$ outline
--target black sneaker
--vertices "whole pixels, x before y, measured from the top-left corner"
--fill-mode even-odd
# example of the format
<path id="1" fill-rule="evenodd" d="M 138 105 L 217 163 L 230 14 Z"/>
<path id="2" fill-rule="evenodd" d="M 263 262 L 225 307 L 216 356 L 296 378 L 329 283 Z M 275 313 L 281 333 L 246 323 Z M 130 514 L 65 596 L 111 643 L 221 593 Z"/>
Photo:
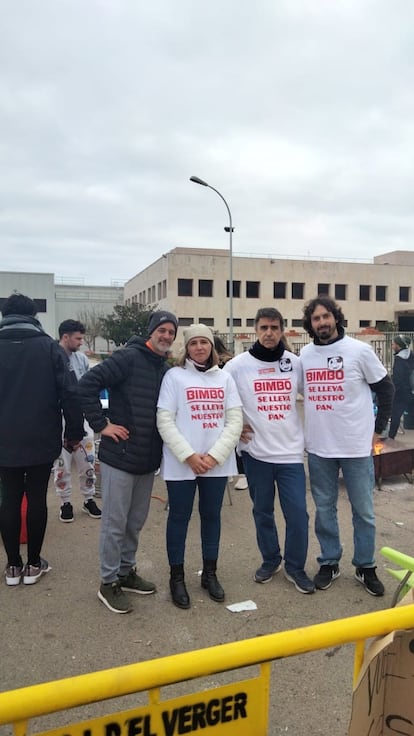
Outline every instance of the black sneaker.
<path id="1" fill-rule="evenodd" d="M 383 596 L 385 591 L 384 585 L 382 583 L 378 578 L 375 571 L 377 567 L 360 567 L 356 568 L 355 579 L 362 584 L 367 592 L 374 596 Z"/>
<path id="2" fill-rule="evenodd" d="M 281 561 L 278 565 L 272 568 L 267 568 L 262 565 L 256 572 L 254 576 L 254 581 L 258 583 L 264 584 L 270 582 L 274 575 L 278 573 L 281 570 L 282 564 Z"/>
<path id="3" fill-rule="evenodd" d="M 318 572 L 314 578 L 314 583 L 316 588 L 320 590 L 325 590 L 329 588 L 334 580 L 340 576 L 339 564 L 330 565 L 326 564 L 321 566 Z"/>
<path id="4" fill-rule="evenodd" d="M 132 609 L 128 598 L 122 590 L 119 581 L 118 581 L 107 584 L 101 583 L 97 596 L 107 607 L 111 611 L 115 613 L 124 614 L 129 613 Z"/>
<path id="5" fill-rule="evenodd" d="M 82 510 L 90 516 L 91 518 L 100 519 L 102 514 L 95 501 L 91 498 L 83 504 Z"/>
<path id="6" fill-rule="evenodd" d="M 286 579 L 291 582 L 295 585 L 296 590 L 304 594 L 311 594 L 315 592 L 315 585 L 313 581 L 306 575 L 305 571 L 297 571 L 290 573 L 288 573 L 285 568 L 284 573 Z"/>
<path id="7" fill-rule="evenodd" d="M 61 506 L 60 511 L 59 518 L 62 522 L 67 523 L 73 522 L 74 520 L 73 506 L 70 502 L 66 502 Z"/>

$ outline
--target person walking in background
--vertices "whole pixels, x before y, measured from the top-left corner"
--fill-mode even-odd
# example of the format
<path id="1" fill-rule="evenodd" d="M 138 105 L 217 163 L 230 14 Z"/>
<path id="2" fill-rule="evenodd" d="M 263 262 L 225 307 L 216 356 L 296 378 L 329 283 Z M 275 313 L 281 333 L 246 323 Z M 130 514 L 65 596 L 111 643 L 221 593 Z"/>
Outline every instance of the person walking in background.
<path id="1" fill-rule="evenodd" d="M 54 459 L 60 454 L 62 443 L 62 410 L 65 421 L 64 446 L 75 451 L 83 436 L 83 417 L 75 386 L 72 380 L 62 351 L 54 340 L 45 333 L 36 317 L 37 310 L 35 302 L 27 296 L 15 293 L 6 299 L 2 307 L 3 318 L 0 323 L 0 476 L 2 486 L 2 500 L 0 508 L 0 529 L 7 557 L 6 584 L 10 586 L 18 585 L 22 579 L 25 585 L 35 584 L 51 567 L 41 554 L 47 522 L 47 488 Z M 27 562 L 24 566 L 20 551 L 21 506 L 24 493 L 27 499 Z"/>
<path id="2" fill-rule="evenodd" d="M 214 347 L 217 353 L 219 361 L 219 368 L 223 368 L 224 366 L 233 356 L 227 349 L 221 339 L 216 335 L 214 335 Z M 243 465 L 241 456 L 236 452 L 236 460 L 238 477 L 234 485 L 234 490 L 244 490 L 248 489 L 248 484 Z"/>
<path id="3" fill-rule="evenodd" d="M 161 381 L 168 368 L 166 361 L 177 332 L 178 322 L 174 314 L 161 310 L 152 313 L 148 325 L 148 340 L 138 336 L 132 336 L 124 349 L 117 350 L 100 364 L 92 368 L 80 379 L 78 387 L 86 417 L 94 431 L 101 433 L 99 452 L 102 500 L 103 504 L 100 534 L 100 565 L 101 583 L 97 597 L 114 613 L 125 614 L 132 610 L 126 591 L 139 594 L 153 594 L 156 590 L 155 584 L 144 579 L 136 572 L 136 557 L 140 532 L 148 516 L 155 471 L 160 467 L 162 441 L 156 426 L 156 408 Z M 104 413 L 99 396 L 103 388 L 108 388 L 110 397 L 108 415 Z"/>
<path id="4" fill-rule="evenodd" d="M 354 551 L 352 563 L 355 567 L 355 578 L 372 596 L 384 595 L 384 586 L 376 575 L 375 558 L 375 517 L 373 505 L 373 492 L 375 483 L 372 450 L 386 426 L 391 410 L 393 386 L 385 368 L 369 345 L 345 335 L 344 316 L 340 307 L 327 296 L 318 296 L 307 303 L 304 308 L 303 326 L 314 341 L 302 349 L 300 355 L 304 377 L 305 446 L 307 450 L 311 490 L 316 508 L 315 530 L 321 550 L 318 560 L 320 568 L 314 580 L 317 589 L 326 590 L 340 574 L 339 564 L 342 554 L 337 514 L 338 488 L 338 477 L 341 470 L 351 506 L 354 535 Z M 378 410 L 376 418 L 373 411 L 372 392 L 376 394 Z"/>
<path id="5" fill-rule="evenodd" d="M 73 460 L 77 469 L 79 480 L 79 488 L 83 498 L 82 510 L 92 518 L 101 519 L 101 511 L 94 500 L 95 490 L 95 454 L 94 433 L 86 420 L 84 426 L 85 435 L 77 449 L 71 453 L 63 447 L 60 456 L 55 460 L 53 469 L 55 489 L 61 501 L 59 517 L 62 522 L 69 523 L 74 521 L 73 507 L 71 502 L 72 492 L 72 478 L 71 469 Z M 85 354 L 80 351 L 85 333 L 85 327 L 81 322 L 71 319 L 66 319 L 59 326 L 59 344 L 67 357 L 69 369 L 77 382 L 89 369 L 89 362 Z"/>
<path id="6" fill-rule="evenodd" d="M 243 407 L 244 425 L 239 448 L 241 452 L 252 502 L 258 547 L 262 556 L 262 565 L 255 571 L 254 580 L 258 583 L 268 583 L 276 573 L 281 570 L 283 556 L 285 576 L 300 593 L 311 594 L 316 588 L 305 572 L 308 544 L 308 515 L 306 507 L 306 486 L 304 466 L 304 441 L 302 425 L 296 405 L 297 395 L 301 388 L 301 372 L 299 358 L 288 350 L 283 339 L 284 321 L 280 312 L 272 307 L 258 309 L 255 319 L 256 341 L 249 351 L 238 355 L 225 365 L 224 370 L 233 376 L 241 398 Z M 278 489 L 280 503 L 286 526 L 284 552 L 282 556 L 274 514 L 275 482 Z"/>
<path id="7" fill-rule="evenodd" d="M 412 382 L 414 375 L 414 355 L 410 348 L 411 340 L 409 336 L 401 334 L 394 337 L 392 344 L 394 356 L 394 360 L 392 376 L 395 392 L 392 407 L 390 426 L 388 435 L 389 439 L 394 439 L 399 429 L 401 418 L 405 410 L 408 410 L 414 399 L 414 383 Z"/>
<path id="8" fill-rule="evenodd" d="M 220 537 L 221 511 L 227 479 L 236 469 L 234 450 L 242 429 L 241 401 L 231 376 L 219 370 L 218 359 L 211 330 L 205 324 L 191 324 L 184 332 L 185 353 L 179 366 L 172 368 L 164 377 L 158 401 L 157 424 L 164 442 L 161 474 L 167 483 L 169 506 L 167 525 L 167 551 L 170 568 L 170 588 L 173 602 L 178 608 L 187 609 L 191 605 L 184 578 L 184 560 L 187 531 L 193 508 L 195 493 L 198 486 L 203 566 L 201 584 L 214 601 L 222 602 L 226 595 L 216 576 Z"/>

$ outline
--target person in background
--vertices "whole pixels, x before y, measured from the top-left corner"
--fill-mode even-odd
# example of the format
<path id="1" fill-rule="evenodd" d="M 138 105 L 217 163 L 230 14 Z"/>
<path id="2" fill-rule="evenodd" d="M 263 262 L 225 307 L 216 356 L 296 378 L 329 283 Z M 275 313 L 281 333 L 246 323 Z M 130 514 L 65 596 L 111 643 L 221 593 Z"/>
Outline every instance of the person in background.
<path id="1" fill-rule="evenodd" d="M 398 431 L 402 415 L 412 404 L 414 400 L 413 390 L 414 386 L 411 382 L 414 369 L 414 355 L 410 348 L 411 340 L 409 336 L 402 334 L 395 336 L 392 343 L 392 347 L 394 355 L 394 360 L 392 376 L 395 392 L 393 401 L 390 425 L 388 435 L 389 439 L 394 439 Z"/>
<path id="2" fill-rule="evenodd" d="M 94 431 L 101 434 L 99 456 L 101 476 L 102 518 L 100 533 L 100 566 L 101 582 L 97 597 L 111 611 L 121 615 L 133 610 L 126 592 L 146 595 L 155 593 L 157 587 L 137 574 L 136 564 L 139 536 L 148 515 L 155 472 L 160 465 L 162 441 L 156 426 L 156 408 L 161 381 L 168 368 L 166 361 L 178 329 L 178 322 L 175 314 L 161 310 L 152 313 L 148 325 L 148 340 L 138 336 L 131 337 L 125 348 L 116 351 L 81 377 L 78 387 L 86 417 Z M 109 390 L 109 407 L 107 417 L 100 401 L 100 393 L 105 387 Z"/>
<path id="3" fill-rule="evenodd" d="M 223 368 L 224 366 L 233 356 L 228 350 L 221 339 L 216 334 L 214 337 L 214 347 L 217 353 L 219 361 L 219 368 Z M 248 490 L 248 484 L 243 465 L 241 456 L 236 452 L 236 459 L 238 478 L 234 485 L 234 490 Z M 232 478 L 228 479 L 232 481 Z"/>
<path id="4" fill-rule="evenodd" d="M 318 296 L 307 303 L 304 308 L 303 327 L 314 341 L 301 349 L 300 357 L 304 376 L 305 446 L 307 451 L 311 490 L 316 508 L 315 530 L 321 550 L 318 560 L 320 568 L 314 579 L 316 587 L 325 591 L 340 574 L 339 564 L 342 554 L 337 514 L 338 478 L 341 470 L 351 506 L 354 535 L 354 551 L 352 563 L 355 567 L 355 578 L 372 596 L 382 596 L 385 588 L 376 575 L 375 558 L 375 517 L 373 503 L 373 493 L 375 482 L 372 449 L 379 442 L 390 415 L 393 395 L 393 385 L 384 367 L 371 347 L 365 343 L 345 335 L 344 316 L 340 307 L 329 296 Z M 372 391 L 376 396 L 378 411 L 374 418 Z"/>
<path id="5" fill-rule="evenodd" d="M 95 490 L 95 454 L 94 433 L 86 420 L 84 426 L 85 435 L 76 451 L 70 452 L 63 447 L 60 456 L 55 460 L 53 469 L 55 489 L 61 501 L 59 517 L 62 522 L 69 523 L 74 521 L 73 507 L 71 502 L 72 494 L 72 478 L 71 469 L 73 460 L 77 469 L 79 481 L 79 488 L 83 498 L 82 510 L 92 518 L 101 519 L 101 511 L 94 500 Z M 81 322 L 71 319 L 66 319 L 59 326 L 59 344 L 63 350 L 68 362 L 69 369 L 77 382 L 89 369 L 89 362 L 85 354 L 80 351 L 85 333 L 85 327 Z"/>
<path id="6" fill-rule="evenodd" d="M 304 443 L 303 430 L 296 403 L 298 393 L 302 387 L 302 378 L 299 358 L 287 349 L 284 339 L 284 321 L 280 312 L 272 306 L 258 309 L 255 319 L 256 341 L 249 351 L 238 355 L 225 365 L 224 370 L 233 376 L 242 401 L 244 421 L 243 432 L 239 444 L 247 477 L 250 496 L 252 501 L 257 541 L 262 558 L 262 565 L 255 571 L 254 581 L 261 584 L 268 583 L 282 568 L 282 556 L 284 560 L 284 575 L 302 594 L 312 594 L 316 588 L 305 572 L 308 544 L 308 515 L 306 507 L 306 483 L 304 467 Z M 285 542 L 283 556 L 280 546 L 274 511 L 276 482 L 280 503 L 286 526 Z"/>
<path id="7" fill-rule="evenodd" d="M 69 451 L 75 451 L 83 436 L 83 417 L 75 386 L 70 375 L 64 355 L 55 340 L 45 333 L 36 317 L 37 311 L 35 302 L 27 296 L 15 293 L 3 302 L 0 327 L 0 478 L 2 485 L 2 500 L 0 508 L 0 529 L 7 557 L 5 576 L 7 586 L 17 586 L 22 580 L 25 585 L 34 584 L 52 568 L 41 555 L 47 522 L 47 488 L 54 459 L 60 454 L 62 445 L 62 410 L 65 421 L 64 444 Z M 27 563 L 23 562 L 20 550 L 21 510 L 23 493 L 27 500 Z"/>
<path id="8" fill-rule="evenodd" d="M 178 608 L 186 609 L 190 607 L 190 599 L 184 580 L 184 560 L 187 531 L 193 508 L 195 494 L 198 487 L 203 565 L 201 584 L 213 601 L 222 602 L 226 596 L 216 574 L 220 537 L 221 511 L 227 479 L 236 469 L 234 450 L 242 429 L 241 401 L 231 376 L 219 370 L 218 359 L 211 330 L 205 324 L 191 324 L 184 332 L 185 353 L 179 366 L 173 368 L 164 376 L 158 401 L 157 424 L 164 442 L 161 474 L 167 484 L 169 504 L 167 527 L 167 551 L 170 568 L 170 588 L 173 602 Z"/>

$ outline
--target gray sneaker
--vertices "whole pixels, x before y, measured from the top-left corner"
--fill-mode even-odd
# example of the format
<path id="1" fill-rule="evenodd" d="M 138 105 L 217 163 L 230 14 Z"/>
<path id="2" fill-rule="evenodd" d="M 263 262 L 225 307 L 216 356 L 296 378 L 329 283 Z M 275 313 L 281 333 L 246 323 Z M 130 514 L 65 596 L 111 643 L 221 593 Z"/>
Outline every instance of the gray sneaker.
<path id="1" fill-rule="evenodd" d="M 23 573 L 23 566 L 7 566 L 5 571 L 6 583 L 9 586 L 14 586 L 19 584 L 21 580 Z"/>
<path id="2" fill-rule="evenodd" d="M 156 585 L 153 583 L 145 580 L 137 574 L 136 569 L 132 568 L 126 576 L 119 576 L 119 583 L 122 590 L 144 595 L 148 595 L 156 592 Z"/>
<path id="3" fill-rule="evenodd" d="M 40 565 L 37 566 L 26 564 L 24 568 L 23 577 L 23 583 L 26 585 L 35 584 L 40 578 L 40 577 L 48 572 L 52 569 L 48 562 L 44 559 L 40 557 Z"/>
<path id="4" fill-rule="evenodd" d="M 106 605 L 108 609 L 115 613 L 124 614 L 133 611 L 128 598 L 124 593 L 121 588 L 119 581 L 118 581 L 107 584 L 101 583 L 98 593 L 98 598 Z"/>

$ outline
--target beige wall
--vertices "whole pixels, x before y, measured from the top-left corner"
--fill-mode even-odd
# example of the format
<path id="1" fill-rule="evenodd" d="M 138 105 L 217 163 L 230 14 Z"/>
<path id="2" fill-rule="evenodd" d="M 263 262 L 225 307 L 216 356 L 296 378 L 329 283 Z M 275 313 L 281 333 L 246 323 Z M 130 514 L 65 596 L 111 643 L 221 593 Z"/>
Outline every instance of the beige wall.
<path id="1" fill-rule="evenodd" d="M 398 321 L 398 315 L 403 313 L 414 314 L 414 253 L 408 252 L 404 264 L 398 262 L 404 257 L 398 252 L 397 265 L 391 265 L 391 254 L 387 254 L 387 263 L 344 262 L 245 257 L 233 256 L 233 281 L 241 281 L 241 297 L 233 299 L 233 320 L 241 320 L 241 326 L 234 325 L 236 352 L 242 348 L 240 336 L 253 331 L 246 321 L 253 319 L 258 308 L 265 306 L 276 306 L 287 320 L 287 331 L 292 329 L 292 320 L 301 320 L 304 302 L 316 296 L 318 292 L 318 283 L 330 284 L 330 296 L 335 298 L 335 284 L 346 284 L 346 300 L 338 300 L 347 321 L 347 330 L 352 333 L 360 332 L 360 320 L 368 320 L 373 328 L 378 321 L 391 322 Z M 227 321 L 229 310 L 229 301 L 226 295 L 226 282 L 229 278 L 229 255 L 227 250 L 218 250 L 175 248 L 153 263 L 126 283 L 124 289 L 125 300 L 139 300 L 139 296 L 145 294 L 144 305 L 170 309 L 181 319 L 193 318 L 195 322 L 209 317 L 213 322 L 213 330 L 224 334 L 228 332 Z M 193 279 L 193 297 L 177 297 L 177 278 Z M 214 283 L 213 298 L 198 298 L 198 279 L 212 279 Z M 167 280 L 166 298 L 162 299 L 148 300 L 148 289 L 154 287 L 157 295 L 158 283 Z M 287 282 L 286 299 L 273 299 L 273 282 Z M 260 282 L 259 298 L 246 298 L 246 284 L 247 280 Z M 291 282 L 304 283 L 304 297 L 300 299 L 291 299 Z M 371 285 L 371 301 L 360 301 L 359 285 Z M 399 302 L 399 286 L 409 287 L 410 302 Z M 376 286 L 386 286 L 386 302 L 376 301 Z M 302 333 L 301 327 L 295 327 L 296 331 Z M 180 329 L 177 344 L 181 341 Z"/>

